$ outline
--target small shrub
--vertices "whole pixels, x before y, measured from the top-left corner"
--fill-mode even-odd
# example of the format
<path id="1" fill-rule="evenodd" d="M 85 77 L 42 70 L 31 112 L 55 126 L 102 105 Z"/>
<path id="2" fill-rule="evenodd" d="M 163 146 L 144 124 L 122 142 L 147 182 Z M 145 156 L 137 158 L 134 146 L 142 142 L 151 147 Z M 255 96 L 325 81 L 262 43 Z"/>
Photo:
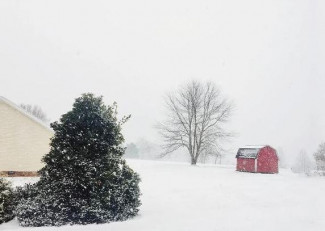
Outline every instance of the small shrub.
<path id="1" fill-rule="evenodd" d="M 0 179 L 0 224 L 11 220 L 14 218 L 14 211 L 15 205 L 14 194 L 10 183 L 5 180 L 1 178 Z"/>

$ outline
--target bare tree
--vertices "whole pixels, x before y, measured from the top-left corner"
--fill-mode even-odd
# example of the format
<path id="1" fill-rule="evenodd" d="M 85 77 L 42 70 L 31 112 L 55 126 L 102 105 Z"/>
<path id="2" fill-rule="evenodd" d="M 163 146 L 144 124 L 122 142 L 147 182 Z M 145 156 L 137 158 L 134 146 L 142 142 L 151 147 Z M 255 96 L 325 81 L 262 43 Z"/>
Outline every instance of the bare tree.
<path id="1" fill-rule="evenodd" d="M 199 158 L 199 161 L 202 163 L 212 162 L 215 164 L 219 163 L 220 165 L 221 163 L 222 158 L 227 151 L 228 150 L 223 149 L 221 145 L 219 145 L 219 142 L 216 142 L 213 146 L 207 147 L 202 153 Z"/>
<path id="2" fill-rule="evenodd" d="M 20 107 L 33 116 L 37 118 L 45 123 L 47 123 L 49 122 L 49 118 L 48 120 L 47 116 L 40 107 L 36 105 L 24 104 L 20 104 Z"/>
<path id="3" fill-rule="evenodd" d="M 292 171 L 298 173 L 302 173 L 309 174 L 312 168 L 312 163 L 305 150 L 301 150 L 297 156 L 296 160 L 293 167 L 292 166 Z"/>
<path id="4" fill-rule="evenodd" d="M 180 148 L 186 148 L 191 159 L 191 164 L 195 165 L 199 157 L 203 154 L 220 153 L 221 144 L 221 140 L 231 135 L 230 133 L 225 131 L 223 127 L 230 117 L 232 109 L 232 105 L 229 101 L 222 97 L 219 89 L 211 82 L 203 83 L 197 81 L 193 81 L 181 87 L 178 91 L 168 94 L 165 101 L 168 113 L 166 121 L 158 125 L 159 130 L 164 140 L 163 150 L 164 149 L 162 156 L 164 156 Z"/>

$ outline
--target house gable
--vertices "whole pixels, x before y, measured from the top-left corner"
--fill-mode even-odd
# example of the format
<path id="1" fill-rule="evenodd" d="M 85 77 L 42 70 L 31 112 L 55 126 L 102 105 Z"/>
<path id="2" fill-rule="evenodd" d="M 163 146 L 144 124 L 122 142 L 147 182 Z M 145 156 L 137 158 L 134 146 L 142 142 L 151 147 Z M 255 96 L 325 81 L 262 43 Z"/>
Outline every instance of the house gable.
<path id="1" fill-rule="evenodd" d="M 30 115 L 8 100 L 3 97 L 0 97 L 0 171 L 38 171 L 43 165 L 41 162 L 42 157 L 50 150 L 50 139 L 53 135 L 53 131 L 47 126 L 37 119 Z"/>

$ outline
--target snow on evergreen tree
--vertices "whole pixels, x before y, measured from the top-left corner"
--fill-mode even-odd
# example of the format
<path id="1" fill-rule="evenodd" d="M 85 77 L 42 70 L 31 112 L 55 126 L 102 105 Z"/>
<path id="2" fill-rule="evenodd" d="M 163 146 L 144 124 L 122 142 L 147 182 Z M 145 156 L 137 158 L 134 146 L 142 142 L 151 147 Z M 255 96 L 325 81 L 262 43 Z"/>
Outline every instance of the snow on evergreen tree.
<path id="1" fill-rule="evenodd" d="M 13 191 L 11 187 L 10 183 L 5 180 L 1 178 L 0 179 L 0 224 L 5 222 L 9 221 L 14 218 L 14 196 Z"/>
<path id="2" fill-rule="evenodd" d="M 17 206 L 17 218 L 22 226 L 57 226 L 67 224 L 78 224 L 101 223 L 125 220 L 136 215 L 140 204 L 139 175 L 126 165 L 125 161 L 121 158 L 125 150 L 121 145 L 124 139 L 121 133 L 121 125 L 127 121 L 129 117 L 125 117 L 119 122 L 117 118 L 116 105 L 106 107 L 102 101 L 102 97 L 96 97 L 92 94 L 84 94 L 76 99 L 72 110 L 61 117 L 60 122 L 51 123 L 51 126 L 55 132 L 54 136 L 51 141 L 51 150 L 43 159 L 45 167 L 40 170 L 41 180 L 28 189 L 36 193 L 26 193 Z"/>

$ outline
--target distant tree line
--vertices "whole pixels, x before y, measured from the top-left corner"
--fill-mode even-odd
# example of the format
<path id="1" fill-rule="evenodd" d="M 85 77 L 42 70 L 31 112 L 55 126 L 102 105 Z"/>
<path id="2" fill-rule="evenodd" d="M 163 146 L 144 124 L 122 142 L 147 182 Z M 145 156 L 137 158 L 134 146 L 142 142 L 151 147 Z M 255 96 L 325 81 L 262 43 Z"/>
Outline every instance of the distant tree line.
<path id="1" fill-rule="evenodd" d="M 49 123 L 49 119 L 44 111 L 40 107 L 36 105 L 26 104 L 20 104 L 19 106 L 28 113 L 33 116 L 45 123 Z"/>
<path id="2" fill-rule="evenodd" d="M 317 171 L 321 172 L 324 176 L 325 174 L 325 142 L 324 142 L 320 144 L 317 151 L 314 154 L 314 159 L 315 157 Z"/>
<path id="3" fill-rule="evenodd" d="M 319 146 L 317 150 L 313 155 L 314 159 L 314 161 L 311 160 L 309 156 L 305 150 L 301 150 L 297 156 L 291 168 L 293 172 L 298 173 L 303 173 L 309 175 L 312 171 L 316 171 L 317 174 L 321 175 L 325 175 L 325 142 L 324 142 L 319 145 Z"/>
<path id="4" fill-rule="evenodd" d="M 301 173 L 310 174 L 311 171 L 313 166 L 312 163 L 312 162 L 307 154 L 308 153 L 304 150 L 301 150 L 297 156 L 293 166 L 292 169 L 293 172 L 297 173 Z"/>

